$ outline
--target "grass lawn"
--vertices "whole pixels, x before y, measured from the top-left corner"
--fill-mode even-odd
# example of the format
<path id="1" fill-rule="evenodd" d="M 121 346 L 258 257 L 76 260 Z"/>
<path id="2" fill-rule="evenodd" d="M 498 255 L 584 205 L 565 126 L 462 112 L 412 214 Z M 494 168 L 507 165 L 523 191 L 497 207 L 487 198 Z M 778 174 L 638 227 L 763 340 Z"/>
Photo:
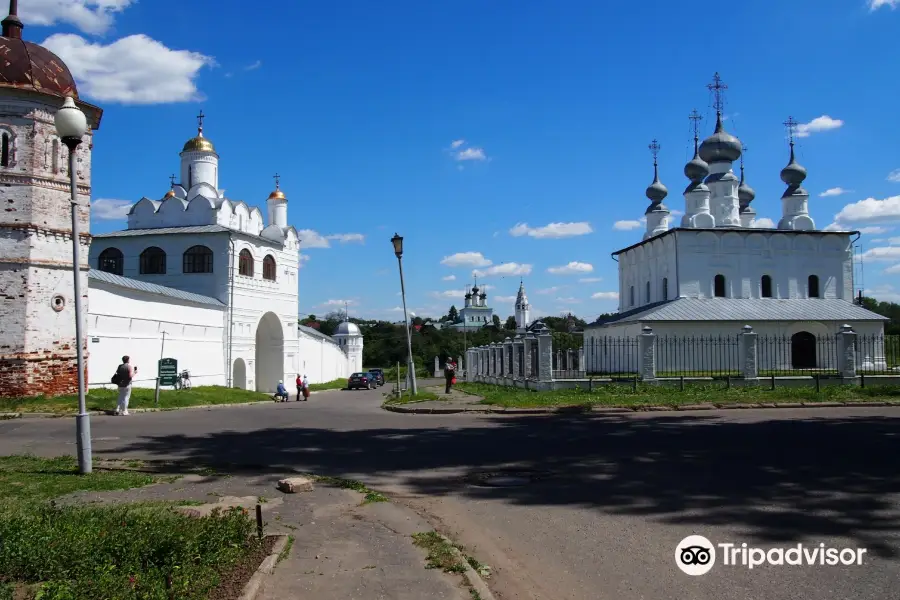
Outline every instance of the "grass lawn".
<path id="1" fill-rule="evenodd" d="M 231 404 L 271 400 L 271 394 L 217 386 L 202 386 L 186 390 L 174 390 L 164 389 L 160 391 L 159 407 L 168 409 L 202 405 Z M 77 394 L 53 397 L 42 396 L 27 398 L 0 398 L 0 412 L 42 412 L 64 414 L 77 414 L 78 401 Z M 87 409 L 92 411 L 115 410 L 118 393 L 116 389 L 90 389 L 86 399 Z M 133 388 L 128 408 L 153 408 L 155 389 Z"/>
<path id="2" fill-rule="evenodd" d="M 782 386 L 773 391 L 764 384 L 757 387 L 726 387 L 724 382 L 709 385 L 691 384 L 682 391 L 675 387 L 638 384 L 636 392 L 631 385 L 603 384 L 595 386 L 593 392 L 583 389 L 576 389 L 540 392 L 476 383 L 460 383 L 455 387 L 460 391 L 482 397 L 481 403 L 507 407 L 534 407 L 595 405 L 613 407 L 629 407 L 643 405 L 670 406 L 700 404 L 709 404 L 848 401 L 900 400 L 900 386 L 857 387 L 845 386 L 824 387 L 817 393 L 814 387 L 791 388 Z"/>
<path id="3" fill-rule="evenodd" d="M 328 382 L 313 384 L 309 384 L 310 391 L 320 391 L 338 389 L 342 389 L 346 387 L 347 383 L 347 378 L 340 378 Z"/>
<path id="4" fill-rule="evenodd" d="M 385 392 L 386 399 L 384 404 L 398 405 L 415 403 L 427 401 L 434 401 L 445 400 L 448 398 L 431 392 L 421 390 L 414 396 L 410 396 L 406 391 L 401 398 L 396 398 L 391 394 L 393 393 Z"/>
<path id="5" fill-rule="evenodd" d="M 56 506 L 49 500 L 76 491 L 106 491 L 147 485 L 155 481 L 154 476 L 128 471 L 96 471 L 88 476 L 77 475 L 77 462 L 71 457 L 50 459 L 22 456 L 0 457 L 0 599 L 31 600 L 35 598 L 61 600 L 131 599 L 166 600 L 173 598 L 197 600 L 206 599 L 220 581 L 220 575 L 255 550 L 259 542 L 250 538 L 253 526 L 247 514 L 240 509 L 199 519 L 185 516 L 162 504 Z"/>

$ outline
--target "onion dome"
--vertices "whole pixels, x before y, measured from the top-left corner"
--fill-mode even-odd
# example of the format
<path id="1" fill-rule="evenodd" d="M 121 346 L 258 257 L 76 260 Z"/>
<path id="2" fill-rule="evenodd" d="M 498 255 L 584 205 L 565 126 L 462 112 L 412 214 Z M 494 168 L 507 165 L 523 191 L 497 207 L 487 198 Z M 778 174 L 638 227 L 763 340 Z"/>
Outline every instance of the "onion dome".
<path id="1" fill-rule="evenodd" d="M 701 183 L 709 173 L 709 166 L 704 160 L 700 158 L 697 144 L 697 140 L 695 137 L 695 150 L 694 157 L 684 166 L 684 175 L 693 182 L 697 184 Z"/>
<path id="2" fill-rule="evenodd" d="M 717 162 L 733 162 L 741 157 L 742 147 L 741 142 L 735 137 L 725 131 L 721 119 L 721 112 L 717 116 L 717 120 L 715 132 L 700 145 L 699 151 L 699 155 L 702 160 L 709 164 Z"/>
<path id="3" fill-rule="evenodd" d="M 740 206 L 749 205 L 755 198 L 755 190 L 744 182 L 744 168 L 742 163 L 741 168 L 741 175 L 740 184 L 738 188 L 738 195 Z"/>
<path id="4" fill-rule="evenodd" d="M 657 158 L 660 147 L 655 138 L 649 147 L 653 156 L 654 174 L 654 179 L 651 185 L 645 191 L 647 197 L 652 203 L 659 204 L 667 196 L 668 192 L 667 188 L 660 182 L 658 174 L 658 167 Z"/>
<path id="5" fill-rule="evenodd" d="M 23 24 L 17 15 L 17 0 L 11 0 L 9 14 L 2 22 L 2 36 L 0 40 L 0 87 L 18 88 L 61 97 L 70 96 L 77 100 L 78 95 L 75 81 L 66 65 L 58 56 L 41 46 L 22 39 Z"/>
<path id="6" fill-rule="evenodd" d="M 665 205 L 660 202 L 652 202 L 645 211 L 645 215 L 648 215 L 652 213 L 670 213 L 669 209 Z"/>
<path id="7" fill-rule="evenodd" d="M 168 198 L 175 197 L 175 191 L 170 189 L 165 195 L 164 198 Z"/>
<path id="8" fill-rule="evenodd" d="M 198 134 L 186 142 L 183 148 L 182 152 L 208 152 L 215 153 L 215 149 L 212 142 L 203 136 L 203 120 L 204 116 L 202 110 L 198 116 Z"/>
<path id="9" fill-rule="evenodd" d="M 782 170 L 780 175 L 783 182 L 790 186 L 798 186 L 805 180 L 807 173 L 806 169 L 797 163 L 795 157 L 793 140 L 790 144 L 790 160 L 788 165 Z"/>

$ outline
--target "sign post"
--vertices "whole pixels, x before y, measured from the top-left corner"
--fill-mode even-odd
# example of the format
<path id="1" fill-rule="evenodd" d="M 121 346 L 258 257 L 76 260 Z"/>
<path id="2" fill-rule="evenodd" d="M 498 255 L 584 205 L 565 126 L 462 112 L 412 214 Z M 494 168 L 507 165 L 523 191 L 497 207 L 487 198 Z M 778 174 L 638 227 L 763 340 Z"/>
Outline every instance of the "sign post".
<path id="1" fill-rule="evenodd" d="M 156 394 L 156 405 L 158 408 L 159 390 L 159 386 L 175 386 L 177 381 L 177 360 L 173 358 L 163 358 L 158 361 L 157 393 Z"/>
<path id="2" fill-rule="evenodd" d="M 155 407 L 158 408 L 159 404 L 160 381 L 159 376 L 159 367 L 158 372 L 156 380 L 155 393 Z M 162 338 L 160 356 L 160 360 L 163 358 L 165 341 L 166 331 L 162 331 Z"/>

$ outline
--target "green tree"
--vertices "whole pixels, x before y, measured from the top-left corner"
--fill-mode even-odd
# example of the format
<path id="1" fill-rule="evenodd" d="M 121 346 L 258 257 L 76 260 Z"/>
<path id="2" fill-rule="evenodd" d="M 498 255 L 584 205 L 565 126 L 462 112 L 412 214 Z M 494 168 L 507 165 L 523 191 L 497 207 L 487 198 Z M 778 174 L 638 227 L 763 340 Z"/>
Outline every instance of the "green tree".
<path id="1" fill-rule="evenodd" d="M 451 305 L 447 316 L 449 323 L 456 323 L 459 319 L 459 314 L 457 309 L 455 305 Z"/>
<path id="2" fill-rule="evenodd" d="M 515 330 L 517 325 L 516 321 L 514 316 L 510 316 L 506 321 L 505 325 L 505 329 L 508 330 Z"/>
<path id="3" fill-rule="evenodd" d="M 494 314 L 492 318 L 492 322 L 495 329 L 501 329 L 501 321 L 500 317 L 496 314 Z"/>

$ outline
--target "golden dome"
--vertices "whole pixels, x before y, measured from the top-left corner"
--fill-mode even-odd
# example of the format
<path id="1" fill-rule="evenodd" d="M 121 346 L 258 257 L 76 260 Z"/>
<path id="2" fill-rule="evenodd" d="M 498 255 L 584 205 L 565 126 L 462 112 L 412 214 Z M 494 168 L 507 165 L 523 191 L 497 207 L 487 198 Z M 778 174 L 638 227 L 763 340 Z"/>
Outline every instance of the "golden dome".
<path id="1" fill-rule="evenodd" d="M 183 152 L 190 152 L 194 151 L 207 152 L 216 152 L 212 142 L 203 136 L 201 132 L 195 137 L 188 140 L 183 147 Z"/>
<path id="2" fill-rule="evenodd" d="M 280 189 L 277 189 L 271 193 L 268 198 L 269 199 L 282 199 L 286 200 L 286 196 L 285 195 Z"/>
<path id="3" fill-rule="evenodd" d="M 175 191 L 170 189 L 165 195 L 165 198 L 175 197 Z"/>

